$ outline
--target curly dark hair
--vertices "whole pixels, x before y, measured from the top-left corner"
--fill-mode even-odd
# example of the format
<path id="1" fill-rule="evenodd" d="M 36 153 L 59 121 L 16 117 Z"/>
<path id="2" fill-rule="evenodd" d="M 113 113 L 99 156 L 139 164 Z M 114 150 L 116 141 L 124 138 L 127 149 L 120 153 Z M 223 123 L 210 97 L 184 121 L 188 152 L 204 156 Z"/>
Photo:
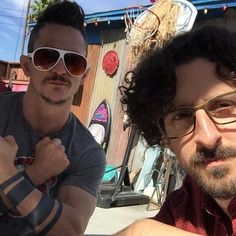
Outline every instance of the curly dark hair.
<path id="1" fill-rule="evenodd" d="M 64 0 L 64 1 L 51 5 L 48 6 L 45 11 L 42 12 L 39 16 L 36 24 L 32 30 L 30 36 L 28 46 L 28 52 L 32 52 L 34 49 L 34 43 L 40 29 L 44 27 L 45 25 L 49 23 L 63 25 L 70 26 L 80 31 L 85 41 L 87 47 L 87 41 L 85 33 L 84 23 L 85 15 L 83 9 L 75 2 Z"/>
<path id="2" fill-rule="evenodd" d="M 121 101 L 123 109 L 128 115 L 130 120 L 130 124 L 134 126 L 145 138 L 149 145 L 153 146 L 160 143 L 162 139 L 161 133 L 156 124 L 157 119 L 163 116 L 173 105 L 173 100 L 176 94 L 176 79 L 175 68 L 179 65 L 189 62 L 194 59 L 199 58 L 204 58 L 216 64 L 216 71 L 221 79 L 235 79 L 235 73 L 231 76 L 236 70 L 236 33 L 232 32 L 225 28 L 217 26 L 206 26 L 197 30 L 178 35 L 169 42 L 166 43 L 164 47 L 160 49 L 156 49 L 144 56 L 132 72 L 131 79 L 124 78 L 127 84 L 120 87 L 122 95 Z"/>

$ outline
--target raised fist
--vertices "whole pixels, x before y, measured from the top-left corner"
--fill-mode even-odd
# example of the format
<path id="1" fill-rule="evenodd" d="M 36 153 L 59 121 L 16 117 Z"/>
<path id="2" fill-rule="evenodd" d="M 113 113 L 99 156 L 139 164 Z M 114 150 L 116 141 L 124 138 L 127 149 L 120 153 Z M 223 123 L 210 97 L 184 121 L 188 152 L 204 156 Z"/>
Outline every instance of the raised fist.
<path id="1" fill-rule="evenodd" d="M 9 136 L 3 137 L 0 136 L 0 183 L 4 182 L 6 180 L 18 172 L 14 165 L 14 162 L 18 148 L 17 144 L 13 136 Z"/>
<path id="2" fill-rule="evenodd" d="M 31 169 L 30 174 L 31 172 L 30 177 L 34 176 L 33 178 L 37 178 L 37 181 L 36 179 L 32 179 L 32 182 L 37 185 L 39 185 L 43 183 L 49 179 L 54 176 L 56 176 L 64 171 L 69 164 L 69 161 L 66 154 L 65 153 L 65 147 L 61 144 L 61 140 L 59 139 L 51 139 L 47 137 L 45 137 L 36 145 L 35 158 L 34 162 L 33 163 L 29 168 Z M 32 172 L 32 168 L 34 172 L 33 174 Z"/>

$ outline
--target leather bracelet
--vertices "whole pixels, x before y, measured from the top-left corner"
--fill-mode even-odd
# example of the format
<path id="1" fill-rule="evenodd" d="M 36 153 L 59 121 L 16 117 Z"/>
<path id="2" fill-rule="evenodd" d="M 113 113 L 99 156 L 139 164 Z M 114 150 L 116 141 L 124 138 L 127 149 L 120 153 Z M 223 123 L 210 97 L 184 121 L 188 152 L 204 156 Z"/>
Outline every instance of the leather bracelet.
<path id="1" fill-rule="evenodd" d="M 0 185 L 0 189 L 2 192 L 2 193 L 6 195 L 12 205 L 16 208 L 30 192 L 32 192 L 35 188 L 20 172 L 10 178 Z"/>
<path id="2" fill-rule="evenodd" d="M 62 210 L 62 205 L 61 203 L 57 201 L 44 196 L 43 195 L 39 203 L 35 209 L 28 215 L 25 218 L 29 223 L 32 229 L 35 230 L 35 233 L 41 235 L 46 235 L 58 220 L 61 214 Z"/>
<path id="3" fill-rule="evenodd" d="M 58 220 L 61 214 L 63 209 L 63 205 L 59 202 L 58 203 L 59 205 L 57 209 L 56 213 L 52 219 L 42 231 L 38 234 L 37 235 L 41 236 L 45 236 L 55 224 Z"/>
<path id="4" fill-rule="evenodd" d="M 0 189 L 3 191 L 10 186 L 15 183 L 17 183 L 15 182 L 22 178 L 22 174 L 20 172 L 18 173 L 7 180 L 1 184 L 0 185 Z"/>
<path id="5" fill-rule="evenodd" d="M 3 200 L 4 199 L 0 198 L 0 216 L 5 213 L 9 211 L 9 210 L 3 202 Z"/>
<path id="6" fill-rule="evenodd" d="M 22 175 L 28 180 L 29 180 L 32 185 L 36 187 L 34 183 L 33 183 L 31 179 L 25 170 L 21 172 Z"/>
<path id="7" fill-rule="evenodd" d="M 35 208 L 28 214 L 24 218 L 25 220 L 31 228 L 36 234 L 40 233 L 40 235 L 45 235 L 53 226 L 58 220 L 61 214 L 63 205 L 59 202 L 46 196 L 43 194 L 40 200 Z M 35 189 L 34 185 L 29 181 L 27 177 L 24 177 L 20 172 L 3 183 L 0 187 L 3 193 L 7 196 L 9 200 L 15 208 L 25 199 L 25 197 Z"/>
<path id="8" fill-rule="evenodd" d="M 16 185 L 10 190 L 7 193 L 6 190 L 4 192 L 8 198 L 15 208 L 32 192 L 35 188 L 26 178 L 22 176 L 23 179 Z"/>
<path id="9" fill-rule="evenodd" d="M 6 196 L 1 190 L 0 192 L 0 216 L 3 215 L 3 214 L 8 212 L 8 211 L 13 209 L 14 207 Z"/>

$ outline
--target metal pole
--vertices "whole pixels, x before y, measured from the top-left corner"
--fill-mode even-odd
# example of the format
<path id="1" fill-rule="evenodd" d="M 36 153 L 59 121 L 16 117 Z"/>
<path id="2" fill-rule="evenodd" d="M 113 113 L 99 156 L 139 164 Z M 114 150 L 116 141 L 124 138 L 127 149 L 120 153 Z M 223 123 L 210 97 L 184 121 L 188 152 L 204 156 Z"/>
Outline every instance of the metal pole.
<path id="1" fill-rule="evenodd" d="M 27 30 L 28 24 L 29 9 L 30 9 L 31 0 L 28 0 L 27 10 L 26 15 L 24 28 L 23 39 L 21 51 L 21 54 L 25 53 L 24 52 L 25 43 Z"/>

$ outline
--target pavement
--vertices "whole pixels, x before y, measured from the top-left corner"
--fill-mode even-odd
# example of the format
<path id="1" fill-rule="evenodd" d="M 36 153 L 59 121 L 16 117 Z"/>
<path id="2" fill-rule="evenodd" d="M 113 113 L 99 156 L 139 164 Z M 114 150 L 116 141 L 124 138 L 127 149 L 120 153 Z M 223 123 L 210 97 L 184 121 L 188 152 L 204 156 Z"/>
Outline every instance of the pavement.
<path id="1" fill-rule="evenodd" d="M 95 211 L 90 220 L 84 235 L 90 236 L 88 235 L 94 235 L 92 236 L 98 235 L 102 236 L 103 235 L 110 235 L 116 233 L 130 224 L 138 220 L 147 218 L 156 215 L 158 211 L 157 209 L 153 210 L 147 210 L 147 205 L 137 205 L 133 206 L 118 207 L 108 208 L 104 208 L 96 207 Z M 154 208 L 153 206 L 151 209 Z"/>

